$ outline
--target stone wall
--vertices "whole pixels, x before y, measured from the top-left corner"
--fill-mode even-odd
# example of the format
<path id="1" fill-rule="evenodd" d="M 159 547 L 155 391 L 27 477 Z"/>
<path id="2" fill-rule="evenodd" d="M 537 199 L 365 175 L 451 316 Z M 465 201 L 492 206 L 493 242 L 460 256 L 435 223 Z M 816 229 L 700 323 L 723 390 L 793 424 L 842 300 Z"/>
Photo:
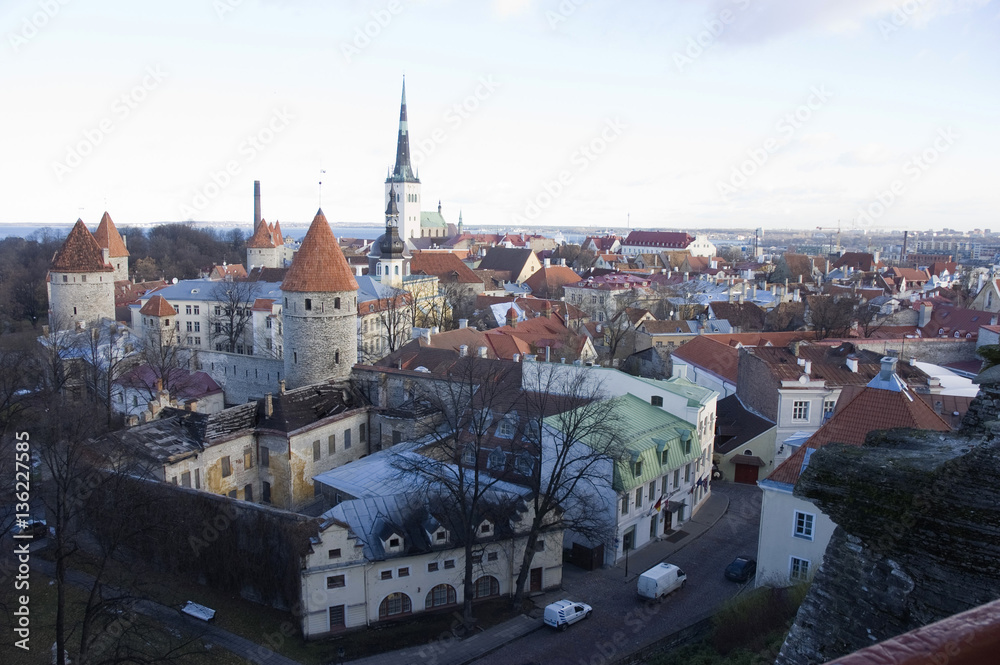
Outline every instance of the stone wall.
<path id="1" fill-rule="evenodd" d="M 819 664 L 1000 597 L 1000 423 L 996 422 L 1000 393 L 996 384 L 983 387 L 959 434 L 947 434 L 906 430 L 872 433 L 861 448 L 831 444 L 814 453 L 796 488 L 795 494 L 812 500 L 839 525 L 829 544 L 823 562 L 777 660 L 777 665 Z"/>
<path id="2" fill-rule="evenodd" d="M 746 349 L 741 349 L 739 353 L 737 385 L 737 393 L 742 403 L 748 408 L 772 421 L 777 423 L 780 382 L 775 379 L 765 362 Z"/>
<path id="3" fill-rule="evenodd" d="M 262 398 L 268 393 L 279 393 L 279 381 L 284 378 L 284 362 L 280 359 L 264 356 L 252 356 L 223 352 L 198 350 L 194 353 L 191 367 L 207 372 L 224 390 L 226 404 L 241 404 L 254 399 Z"/>
<path id="4" fill-rule="evenodd" d="M 904 359 L 914 358 L 919 361 L 935 364 L 942 364 L 961 361 L 979 359 L 975 352 L 976 344 L 974 340 L 960 340 L 944 338 L 908 339 L 873 340 L 855 339 L 850 340 L 859 350 L 868 350 L 885 355 L 890 351 L 896 351 L 899 356 Z"/>

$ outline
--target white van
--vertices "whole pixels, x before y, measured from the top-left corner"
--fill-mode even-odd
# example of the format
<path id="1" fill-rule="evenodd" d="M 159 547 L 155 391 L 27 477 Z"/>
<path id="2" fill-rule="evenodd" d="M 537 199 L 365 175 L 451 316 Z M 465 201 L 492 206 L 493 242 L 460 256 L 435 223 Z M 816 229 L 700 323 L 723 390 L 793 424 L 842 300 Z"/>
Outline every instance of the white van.
<path id="1" fill-rule="evenodd" d="M 583 619 L 588 618 L 592 611 L 592 607 L 584 603 L 565 600 L 560 600 L 546 606 L 544 613 L 544 623 L 554 628 L 563 630 L 569 625 Z"/>
<path id="2" fill-rule="evenodd" d="M 638 581 L 638 595 L 642 598 L 649 600 L 661 600 L 666 595 L 686 585 L 686 574 L 674 564 L 661 563 L 639 575 Z"/>

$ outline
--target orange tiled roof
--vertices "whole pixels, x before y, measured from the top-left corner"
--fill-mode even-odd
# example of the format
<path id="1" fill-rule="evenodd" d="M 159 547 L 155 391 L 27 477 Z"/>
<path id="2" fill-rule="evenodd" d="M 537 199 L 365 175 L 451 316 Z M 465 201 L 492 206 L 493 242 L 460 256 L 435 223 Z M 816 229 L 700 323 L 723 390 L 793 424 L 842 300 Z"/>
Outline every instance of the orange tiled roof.
<path id="1" fill-rule="evenodd" d="M 272 234 L 275 245 L 277 247 L 284 245 L 283 236 L 280 227 L 280 222 L 276 220 L 273 227 Z"/>
<path id="2" fill-rule="evenodd" d="M 112 272 L 113 268 L 105 263 L 101 247 L 82 221 L 79 218 L 61 247 L 54 256 L 50 270 L 60 272 Z"/>
<path id="3" fill-rule="evenodd" d="M 161 295 L 153 295 L 140 310 L 140 314 L 159 317 L 166 316 L 173 316 L 178 313 Z"/>
<path id="4" fill-rule="evenodd" d="M 256 249 L 273 248 L 276 246 L 268 224 L 262 219 L 255 229 L 254 233 L 247 242 L 247 247 Z"/>
<path id="5" fill-rule="evenodd" d="M 319 209 L 281 285 L 282 291 L 303 292 L 331 292 L 358 291 L 358 285 L 353 273 L 321 209 Z"/>
<path id="6" fill-rule="evenodd" d="M 832 418 L 812 435 L 797 451 L 781 464 L 768 476 L 768 480 L 794 485 L 801 473 L 807 450 L 820 448 L 829 443 L 839 443 L 860 447 L 870 431 L 898 428 L 911 428 L 936 431 L 951 431 L 951 427 L 921 398 L 908 391 L 894 391 L 866 386 L 851 397 L 850 392 L 846 397 L 848 404 L 839 404 Z"/>
<path id="7" fill-rule="evenodd" d="M 107 212 L 104 213 L 94 236 L 100 247 L 108 249 L 110 257 L 128 257 L 130 255 L 119 232 Z"/>
<path id="8" fill-rule="evenodd" d="M 738 349 L 704 335 L 693 338 L 678 348 L 671 354 L 690 364 L 695 365 L 716 375 L 731 383 L 736 384 L 738 373 Z M 679 326 L 685 322 L 670 322 Z"/>
<path id="9" fill-rule="evenodd" d="M 581 281 L 579 275 L 566 266 L 544 266 L 526 279 L 525 283 L 531 288 L 533 293 L 542 296 L 553 296 L 558 289 L 568 284 L 573 284 Z"/>
<path id="10" fill-rule="evenodd" d="M 410 263 L 410 274 L 419 274 L 434 275 L 449 283 L 462 283 L 475 284 L 482 283 L 482 279 L 478 277 L 471 269 L 454 254 L 441 252 L 415 252 L 412 256 Z"/>

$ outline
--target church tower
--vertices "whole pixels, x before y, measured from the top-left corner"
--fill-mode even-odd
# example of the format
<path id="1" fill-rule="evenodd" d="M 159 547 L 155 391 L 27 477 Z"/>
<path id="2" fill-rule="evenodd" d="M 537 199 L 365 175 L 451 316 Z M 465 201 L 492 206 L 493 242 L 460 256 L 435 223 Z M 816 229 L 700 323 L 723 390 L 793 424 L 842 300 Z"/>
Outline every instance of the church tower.
<path id="1" fill-rule="evenodd" d="M 323 382 L 330 379 L 341 380 L 348 378 L 357 359 L 357 297 L 358 285 L 323 213 L 319 210 L 305 236 L 282 283 L 283 301 L 282 319 L 283 323 L 285 380 L 289 389 Z"/>
<path id="2" fill-rule="evenodd" d="M 129 277 L 129 253 L 124 239 L 120 234 L 108 213 L 104 213 L 94 236 L 102 250 L 107 252 L 105 261 L 114 268 L 114 281 L 127 281 Z"/>
<path id="3" fill-rule="evenodd" d="M 54 256 L 49 271 L 48 287 L 50 324 L 54 330 L 72 329 L 82 325 L 93 325 L 103 318 L 115 321 L 115 270 L 109 262 L 108 250 L 102 248 L 83 222 L 79 218 L 61 247 Z"/>
<path id="4" fill-rule="evenodd" d="M 421 218 L 420 208 L 421 188 L 420 181 L 411 167 L 410 157 L 405 88 L 405 79 L 404 77 L 402 93 L 395 165 L 385 182 L 385 193 L 387 209 L 390 197 L 394 197 L 398 208 L 399 216 L 398 231 L 404 242 L 413 238 L 419 238 L 421 234 L 420 222 Z"/>
<path id="5" fill-rule="evenodd" d="M 380 257 L 377 267 L 377 276 L 380 282 L 395 288 L 401 288 L 406 270 L 404 252 L 405 246 L 398 233 L 399 213 L 394 196 L 390 195 L 385 214 L 386 225 L 384 234 L 379 240 Z"/>

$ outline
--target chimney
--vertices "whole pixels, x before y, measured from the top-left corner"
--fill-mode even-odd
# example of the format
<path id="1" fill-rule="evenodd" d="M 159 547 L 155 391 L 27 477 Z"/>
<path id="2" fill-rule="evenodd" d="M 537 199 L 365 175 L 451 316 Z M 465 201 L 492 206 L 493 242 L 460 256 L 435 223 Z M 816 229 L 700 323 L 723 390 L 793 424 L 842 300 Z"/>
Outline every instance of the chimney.
<path id="1" fill-rule="evenodd" d="M 426 329 L 422 334 L 423 340 L 426 344 L 430 344 L 431 342 L 431 331 L 430 329 Z"/>
<path id="2" fill-rule="evenodd" d="M 904 230 L 904 234 L 900 260 L 901 265 L 905 264 L 906 261 L 907 251 L 908 231 Z"/>
<path id="3" fill-rule="evenodd" d="M 829 274 L 830 272 L 830 267 L 831 265 L 829 259 L 826 260 L 826 265 L 825 274 Z"/>
<path id="4" fill-rule="evenodd" d="M 879 377 L 880 382 L 890 382 L 895 373 L 895 369 L 898 359 L 890 356 L 886 356 L 881 359 L 881 367 Z"/>
<path id="5" fill-rule="evenodd" d="M 566 260 L 567 259 L 563 258 L 561 259 L 560 260 L 560 265 L 564 267 L 567 265 Z"/>
<path id="6" fill-rule="evenodd" d="M 846 365 L 849 370 L 854 373 L 857 373 L 859 365 L 858 357 L 854 355 L 848 355 L 846 359 Z"/>
<path id="7" fill-rule="evenodd" d="M 551 260 L 550 258 L 546 258 L 544 259 L 543 260 L 543 265 L 546 269 L 547 268 L 551 267 Z"/>
<path id="8" fill-rule="evenodd" d="M 518 363 L 516 362 L 520 362 L 521 357 L 520 354 L 514 354 L 512 358 L 513 362 Z"/>
<path id="9" fill-rule="evenodd" d="M 260 181 L 254 181 L 254 231 L 261 220 L 261 208 L 260 185 Z"/>
<path id="10" fill-rule="evenodd" d="M 685 271 L 683 274 L 683 281 L 685 282 L 689 281 L 689 273 Z"/>
<path id="11" fill-rule="evenodd" d="M 459 357 L 463 357 L 467 356 L 468 352 L 468 345 L 463 344 L 459 346 Z"/>
<path id="12" fill-rule="evenodd" d="M 273 402 L 272 393 L 268 392 L 265 397 L 265 413 L 266 417 L 271 417 L 273 414 Z"/>
<path id="13" fill-rule="evenodd" d="M 508 310 L 506 317 L 506 325 L 512 328 L 512 329 L 516 329 L 518 318 L 517 312 L 512 305 Z"/>
<path id="14" fill-rule="evenodd" d="M 285 391 L 285 380 L 279 380 L 279 393 L 284 395 Z"/>
<path id="15" fill-rule="evenodd" d="M 924 300 L 921 304 L 919 308 L 918 327 L 922 328 L 929 324 L 930 322 L 933 310 L 933 304 Z"/>
<path id="16" fill-rule="evenodd" d="M 545 350 L 545 360 L 546 362 L 550 362 L 550 353 L 551 347 L 546 345 Z"/>
<path id="17" fill-rule="evenodd" d="M 486 346 L 482 346 L 478 347 L 478 356 L 481 358 L 487 358 L 487 352 L 488 350 Z"/>
<path id="18" fill-rule="evenodd" d="M 800 284 L 803 283 L 803 274 L 800 274 L 799 277 L 798 281 Z"/>
<path id="19" fill-rule="evenodd" d="M 799 356 L 800 347 L 801 345 L 801 341 L 794 341 L 790 343 L 789 348 L 795 357 Z"/>
<path id="20" fill-rule="evenodd" d="M 159 393 L 163 391 L 163 382 L 162 378 L 157 378 L 155 382 L 155 386 L 157 393 Z"/>
<path id="21" fill-rule="evenodd" d="M 811 375 L 811 361 L 809 360 L 805 360 L 804 365 L 804 370 L 803 370 L 806 375 Z"/>
<path id="22" fill-rule="evenodd" d="M 459 319 L 458 321 L 459 325 L 459 329 L 464 329 L 468 327 L 468 319 Z"/>

